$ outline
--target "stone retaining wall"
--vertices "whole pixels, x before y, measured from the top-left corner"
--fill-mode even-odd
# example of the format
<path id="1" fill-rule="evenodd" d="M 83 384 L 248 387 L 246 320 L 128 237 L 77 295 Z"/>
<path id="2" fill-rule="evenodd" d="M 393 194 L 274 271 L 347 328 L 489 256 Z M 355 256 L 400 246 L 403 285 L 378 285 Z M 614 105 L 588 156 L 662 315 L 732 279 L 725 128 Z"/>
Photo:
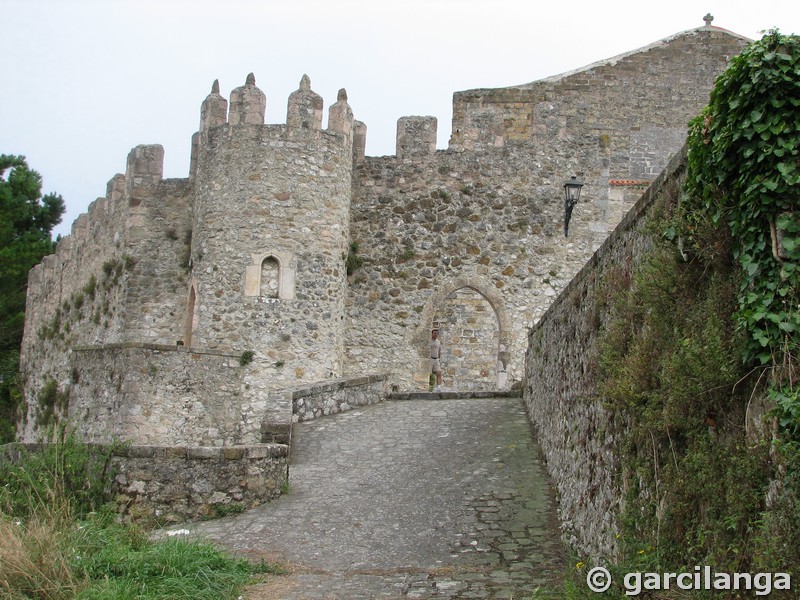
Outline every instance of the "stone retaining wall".
<path id="1" fill-rule="evenodd" d="M 388 377 L 385 373 L 360 377 L 338 379 L 317 384 L 310 387 L 292 390 L 293 422 L 310 420 L 322 416 L 345 411 L 357 406 L 361 406 L 373 404 L 383 401 L 386 395 L 386 385 Z"/>
<path id="2" fill-rule="evenodd" d="M 614 232 L 564 290 L 530 333 L 526 362 L 526 381 L 524 399 L 558 494 L 560 516 L 565 537 L 576 552 L 596 560 L 612 558 L 616 553 L 617 519 L 622 509 L 622 483 L 617 476 L 620 458 L 615 431 L 614 416 L 604 407 L 602 398 L 598 396 L 593 375 L 600 336 L 615 285 L 628 280 L 636 265 L 642 262 L 652 245 L 645 225 L 660 194 L 677 194 L 682 184 L 685 168 L 685 149 L 670 162 L 665 171 L 644 194 Z"/>
<path id="3" fill-rule="evenodd" d="M 115 451 L 111 459 L 111 467 L 116 474 L 112 486 L 112 494 L 122 520 L 158 524 L 176 523 L 221 516 L 257 506 L 279 496 L 287 481 L 289 447 L 281 444 L 256 444 L 221 448 L 172 446 L 129 446 Z M 0 447 L 0 458 L 15 460 L 19 458 L 20 450 L 36 451 L 41 446 L 36 444 L 10 444 Z M 100 450 L 104 446 L 92 445 Z"/>
<path id="4" fill-rule="evenodd" d="M 199 447 L 132 446 L 119 452 L 112 460 L 118 471 L 115 481 L 115 500 L 123 517 L 131 520 L 170 523 L 221 516 L 260 505 L 279 496 L 288 478 L 288 446 L 275 443 L 217 448 Z"/>

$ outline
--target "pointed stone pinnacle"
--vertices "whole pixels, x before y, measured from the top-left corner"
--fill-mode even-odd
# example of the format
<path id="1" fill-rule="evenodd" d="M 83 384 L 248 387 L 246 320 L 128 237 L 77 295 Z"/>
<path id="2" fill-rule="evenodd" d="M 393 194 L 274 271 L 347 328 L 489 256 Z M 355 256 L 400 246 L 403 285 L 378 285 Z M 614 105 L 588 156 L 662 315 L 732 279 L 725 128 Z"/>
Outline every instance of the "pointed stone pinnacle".
<path id="1" fill-rule="evenodd" d="M 252 72 L 247 75 L 245 85 L 255 85 L 255 77 L 253 73 Z"/>
<path id="2" fill-rule="evenodd" d="M 218 94 L 220 93 L 220 89 L 219 80 L 215 79 L 212 85 L 211 93 L 214 94 Z"/>
<path id="3" fill-rule="evenodd" d="M 339 102 L 347 102 L 348 99 L 346 90 L 344 88 L 340 89 L 338 93 L 337 100 Z"/>
<path id="4" fill-rule="evenodd" d="M 308 92 L 311 88 L 311 84 L 310 79 L 306 74 L 304 74 L 301 79 L 299 89 L 304 92 Z"/>

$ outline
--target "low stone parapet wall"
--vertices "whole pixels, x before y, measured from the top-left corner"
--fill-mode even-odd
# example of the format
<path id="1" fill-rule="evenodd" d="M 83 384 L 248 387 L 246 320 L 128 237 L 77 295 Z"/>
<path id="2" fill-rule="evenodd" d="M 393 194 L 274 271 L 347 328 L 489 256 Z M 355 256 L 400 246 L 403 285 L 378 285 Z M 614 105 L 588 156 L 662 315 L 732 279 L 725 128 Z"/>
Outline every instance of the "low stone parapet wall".
<path id="1" fill-rule="evenodd" d="M 221 447 L 150 446 L 128 446 L 115 450 L 110 460 L 110 468 L 115 475 L 112 484 L 112 496 L 122 520 L 150 524 L 166 524 L 217 517 L 242 511 L 262 504 L 279 496 L 287 483 L 289 447 L 281 444 L 256 444 L 252 445 Z M 0 458 L 19 460 L 20 450 L 37 451 L 42 445 L 32 444 L 9 444 L 1 448 Z M 108 447 L 91 444 L 100 451 Z"/>
<path id="2" fill-rule="evenodd" d="M 383 401 L 386 396 L 387 374 L 376 374 L 367 376 L 344 378 L 322 382 L 308 387 L 292 390 L 292 409 L 294 422 L 310 420 L 322 416 L 345 411 L 357 406 L 361 406 L 373 404 Z"/>
<path id="3" fill-rule="evenodd" d="M 114 484 L 115 500 L 125 520 L 173 523 L 222 516 L 257 506 L 279 496 L 287 481 L 288 473 L 288 446 L 277 444 L 259 444 L 255 445 L 223 447 L 181 447 L 131 446 L 116 453 L 112 460 L 117 472 Z"/>
<path id="4" fill-rule="evenodd" d="M 460 390 L 441 392 L 394 392 L 387 395 L 387 399 L 392 400 L 418 400 L 479 399 L 502 398 L 518 398 L 522 396 L 522 389 L 514 389 L 512 390 Z"/>

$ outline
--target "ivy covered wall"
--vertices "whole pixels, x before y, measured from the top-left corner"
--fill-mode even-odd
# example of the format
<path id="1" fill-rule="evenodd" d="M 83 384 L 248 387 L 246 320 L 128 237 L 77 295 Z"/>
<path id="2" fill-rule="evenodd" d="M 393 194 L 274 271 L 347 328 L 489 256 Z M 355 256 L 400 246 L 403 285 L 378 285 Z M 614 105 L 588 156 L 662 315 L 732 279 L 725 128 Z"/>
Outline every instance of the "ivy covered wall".
<path id="1" fill-rule="evenodd" d="M 525 399 L 559 491 L 562 518 L 568 536 L 579 555 L 658 572 L 709 564 L 726 572 L 792 572 L 800 562 L 800 406 L 797 376 L 800 284 L 798 239 L 800 206 L 800 39 L 772 31 L 746 49 L 717 81 L 707 109 L 692 122 L 686 155 L 678 156 L 531 332 L 527 357 Z"/>

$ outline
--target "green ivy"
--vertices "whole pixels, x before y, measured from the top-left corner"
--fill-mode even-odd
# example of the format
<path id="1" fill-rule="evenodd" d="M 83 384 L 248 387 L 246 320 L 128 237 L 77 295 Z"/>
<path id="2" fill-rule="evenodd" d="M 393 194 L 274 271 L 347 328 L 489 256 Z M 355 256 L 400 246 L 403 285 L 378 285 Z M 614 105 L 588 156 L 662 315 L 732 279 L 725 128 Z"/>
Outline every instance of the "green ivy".
<path id="1" fill-rule="evenodd" d="M 703 247 L 702 239 L 709 224 L 728 226 L 732 242 L 732 252 L 741 272 L 736 320 L 748 338 L 743 357 L 746 363 L 760 364 L 770 368 L 772 375 L 772 397 L 778 402 L 784 432 L 800 435 L 800 403 L 796 386 L 796 367 L 800 349 L 800 156 L 800 37 L 783 35 L 773 29 L 733 59 L 728 69 L 719 77 L 711 94 L 709 106 L 691 122 L 688 144 L 687 198 L 684 203 L 686 218 L 683 234 L 691 250 Z"/>

